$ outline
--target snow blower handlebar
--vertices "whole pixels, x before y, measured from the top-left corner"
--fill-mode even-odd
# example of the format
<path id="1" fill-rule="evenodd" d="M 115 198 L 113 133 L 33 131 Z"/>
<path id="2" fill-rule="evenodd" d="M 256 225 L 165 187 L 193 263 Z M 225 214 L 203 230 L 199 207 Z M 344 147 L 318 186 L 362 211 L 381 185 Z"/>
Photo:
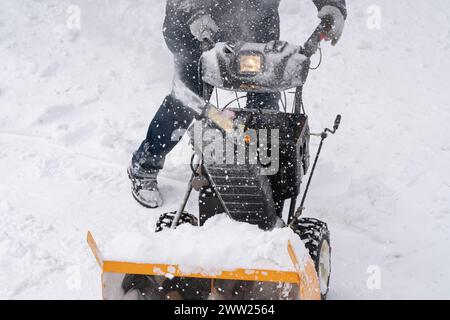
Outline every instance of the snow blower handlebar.
<path id="1" fill-rule="evenodd" d="M 327 22 L 321 22 L 310 37 L 300 49 L 300 52 L 308 58 L 310 58 L 316 53 L 319 48 L 321 41 L 325 40 L 326 38 L 326 33 L 329 28 L 329 26 Z"/>

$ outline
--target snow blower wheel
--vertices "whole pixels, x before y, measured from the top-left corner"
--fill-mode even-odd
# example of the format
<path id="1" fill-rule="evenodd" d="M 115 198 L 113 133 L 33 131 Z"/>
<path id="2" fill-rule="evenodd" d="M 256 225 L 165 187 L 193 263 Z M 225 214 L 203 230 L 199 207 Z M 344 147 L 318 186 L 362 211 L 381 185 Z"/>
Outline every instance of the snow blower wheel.
<path id="1" fill-rule="evenodd" d="M 331 270 L 331 254 L 330 235 L 327 224 L 319 220 L 311 218 L 301 218 L 294 228 L 294 232 L 299 235 L 314 262 L 320 284 L 321 296 L 322 300 L 326 300 L 327 294 L 329 289 L 329 285 Z"/>
<path id="2" fill-rule="evenodd" d="M 160 232 L 167 229 L 171 229 L 172 223 L 175 217 L 176 213 L 177 212 L 168 212 L 170 213 L 165 213 L 160 216 L 156 224 L 156 232 Z M 190 224 L 194 226 L 198 226 L 198 219 L 194 216 L 186 212 L 183 212 L 178 223 L 178 226 L 185 224 Z"/>

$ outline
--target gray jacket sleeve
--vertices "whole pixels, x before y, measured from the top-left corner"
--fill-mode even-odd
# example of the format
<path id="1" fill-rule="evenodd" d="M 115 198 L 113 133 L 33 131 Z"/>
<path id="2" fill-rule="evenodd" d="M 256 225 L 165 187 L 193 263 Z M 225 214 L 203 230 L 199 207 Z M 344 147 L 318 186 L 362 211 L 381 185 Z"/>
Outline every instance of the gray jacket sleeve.
<path id="1" fill-rule="evenodd" d="M 166 0 L 166 11 L 163 29 L 163 34 L 168 48 L 174 53 L 183 54 L 190 59 L 192 59 L 191 55 L 192 46 L 188 44 L 196 40 L 191 33 L 189 27 L 189 23 L 192 18 L 200 12 L 207 10 L 206 5 L 209 1 L 199 0 Z"/>
<path id="2" fill-rule="evenodd" d="M 179 16 L 180 14 L 184 16 L 184 18 L 188 20 L 202 11 L 206 11 L 208 8 L 208 1 L 202 0 L 167 0 L 167 10 L 174 11 L 171 13 L 177 12 Z"/>
<path id="3" fill-rule="evenodd" d="M 345 19 L 347 17 L 346 0 L 312 0 L 314 4 L 315 4 L 319 11 L 325 6 L 333 6 L 339 9 L 342 13 Z"/>

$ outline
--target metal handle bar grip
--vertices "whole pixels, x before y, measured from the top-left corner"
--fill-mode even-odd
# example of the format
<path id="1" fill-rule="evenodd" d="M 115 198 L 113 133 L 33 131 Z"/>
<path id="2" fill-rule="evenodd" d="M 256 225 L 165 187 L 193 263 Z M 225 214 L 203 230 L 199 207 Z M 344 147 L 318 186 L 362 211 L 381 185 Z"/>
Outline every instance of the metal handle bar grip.
<path id="1" fill-rule="evenodd" d="M 319 47 L 321 41 L 325 39 L 324 35 L 327 30 L 327 24 L 323 21 L 315 30 L 300 50 L 300 53 L 304 55 L 309 58 L 311 58 L 317 51 Z"/>

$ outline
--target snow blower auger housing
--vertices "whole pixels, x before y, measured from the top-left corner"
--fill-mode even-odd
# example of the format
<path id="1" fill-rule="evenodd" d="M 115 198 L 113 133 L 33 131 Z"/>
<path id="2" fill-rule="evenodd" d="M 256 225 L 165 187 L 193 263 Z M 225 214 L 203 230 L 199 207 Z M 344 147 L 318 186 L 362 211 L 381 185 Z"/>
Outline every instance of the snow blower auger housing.
<path id="1" fill-rule="evenodd" d="M 292 262 L 293 271 L 237 269 L 213 274 L 207 271 L 183 272 L 178 265 L 142 263 L 135 263 L 119 261 L 104 260 L 101 252 L 90 231 L 87 237 L 87 241 L 102 271 L 101 281 L 103 298 L 107 300 L 126 299 L 163 300 L 198 299 L 268 299 L 311 300 L 320 299 L 319 283 L 317 278 L 314 263 L 311 259 L 301 266 L 292 244 L 288 242 L 286 249 Z M 179 280 L 168 284 L 168 277 Z M 242 289 L 239 295 L 234 294 L 238 289 Z"/>
<path id="2" fill-rule="evenodd" d="M 198 265 L 194 272 L 188 272 L 175 263 L 161 264 L 156 256 L 153 261 L 137 263 L 104 259 L 91 234 L 88 234 L 88 242 L 102 270 L 103 295 L 105 299 L 131 298 L 156 300 L 185 299 L 325 299 L 328 291 L 331 266 L 331 250 L 329 233 L 326 223 L 314 219 L 301 217 L 306 197 L 324 141 L 330 133 L 334 134 L 339 126 L 341 118 L 337 116 L 333 129 L 325 129 L 321 134 L 311 134 L 302 101 L 302 89 L 308 74 L 311 56 L 318 50 L 325 25 L 320 25 L 302 47 L 294 46 L 277 40 L 266 44 L 244 43 L 219 43 L 214 45 L 204 42 L 199 78 L 203 80 L 203 93 L 201 97 L 175 82 L 174 93 L 178 99 L 183 100 L 197 116 L 197 120 L 191 128 L 190 133 L 194 154 L 191 161 L 192 174 L 184 198 L 177 211 L 162 215 L 158 221 L 156 231 L 174 235 L 180 230 L 172 231 L 182 224 L 191 224 L 199 233 L 207 222 L 224 213 L 240 226 L 251 224 L 259 227 L 258 232 L 276 234 L 277 230 L 290 232 L 296 239 L 281 237 L 286 242 L 278 245 L 277 252 L 285 254 L 290 259 L 284 260 L 283 267 L 270 269 L 248 267 L 223 269 L 212 273 Z M 295 88 L 292 112 L 288 112 L 286 99 L 280 100 L 284 110 L 256 108 L 241 109 L 238 96 L 221 110 L 209 102 L 214 87 L 237 92 L 273 93 Z M 222 134 L 215 141 L 219 141 L 223 148 L 205 151 L 203 143 L 208 129 Z M 197 218 L 184 210 L 193 190 L 199 191 L 199 214 Z M 319 136 L 321 140 L 317 154 L 310 170 L 309 142 L 311 136 Z M 309 169 L 310 173 L 298 208 L 297 202 L 301 189 L 302 178 Z M 287 220 L 283 220 L 284 203 L 290 201 Z M 227 108 L 233 103 L 238 104 L 240 108 Z M 230 149 L 233 161 L 229 162 Z M 252 154 L 251 145 L 256 146 Z M 197 242 L 208 242 L 207 238 Z M 175 243 L 173 250 L 178 250 Z"/>

